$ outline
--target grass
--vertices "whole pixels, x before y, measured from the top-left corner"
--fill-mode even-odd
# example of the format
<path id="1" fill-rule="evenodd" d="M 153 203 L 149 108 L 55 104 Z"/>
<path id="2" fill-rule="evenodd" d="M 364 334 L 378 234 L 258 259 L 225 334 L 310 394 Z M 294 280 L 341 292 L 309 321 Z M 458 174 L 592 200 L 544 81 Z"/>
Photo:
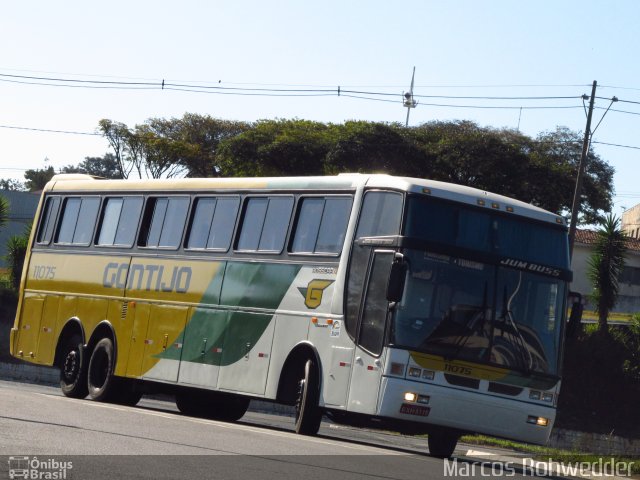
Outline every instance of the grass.
<path id="1" fill-rule="evenodd" d="M 10 275 L 7 269 L 0 269 L 0 289 L 10 289 L 11 287 Z"/>
<path id="2" fill-rule="evenodd" d="M 631 465 L 631 473 L 635 475 L 640 474 L 640 459 L 636 458 L 616 455 L 599 455 L 583 453 L 541 446 L 527 444 L 480 435 L 468 435 L 461 438 L 461 442 L 477 445 L 481 445 L 492 446 L 512 450 L 530 455 L 534 460 L 543 461 L 550 461 L 568 463 L 577 463 L 584 462 L 597 464 L 600 460 L 607 461 L 614 458 L 614 462 L 619 463 L 623 462 Z"/>

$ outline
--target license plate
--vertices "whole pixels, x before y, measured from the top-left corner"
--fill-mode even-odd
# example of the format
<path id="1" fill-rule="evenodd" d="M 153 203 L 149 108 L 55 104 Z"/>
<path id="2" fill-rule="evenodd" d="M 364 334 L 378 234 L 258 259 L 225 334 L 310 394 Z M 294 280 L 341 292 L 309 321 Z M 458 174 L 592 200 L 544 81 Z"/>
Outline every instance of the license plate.
<path id="1" fill-rule="evenodd" d="M 400 408 L 400 413 L 419 416 L 428 416 L 430 412 L 430 407 L 415 405 L 406 404 L 402 404 Z"/>

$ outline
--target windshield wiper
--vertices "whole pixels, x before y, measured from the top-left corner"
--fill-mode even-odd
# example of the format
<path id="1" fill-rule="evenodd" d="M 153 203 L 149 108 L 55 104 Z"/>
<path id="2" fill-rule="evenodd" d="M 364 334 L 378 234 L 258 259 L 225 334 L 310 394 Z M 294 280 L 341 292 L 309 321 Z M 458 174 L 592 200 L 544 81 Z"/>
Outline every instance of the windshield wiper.
<path id="1" fill-rule="evenodd" d="M 487 319 L 487 310 L 488 306 L 487 299 L 487 282 L 485 282 L 483 296 L 483 302 L 478 313 L 472 315 L 464 322 L 463 329 L 464 333 L 459 333 L 454 344 L 455 350 L 449 358 L 452 359 L 456 359 L 466 344 L 468 340 L 476 330 L 479 334 L 483 330 Z"/>
<path id="2" fill-rule="evenodd" d="M 513 331 L 511 335 L 517 341 L 508 341 L 508 343 L 516 348 L 519 354 L 521 364 L 525 374 L 530 375 L 533 368 L 533 358 L 530 351 L 527 347 L 527 343 L 515 321 L 511 309 L 511 303 L 515 297 L 520 287 L 520 282 L 519 283 L 511 297 L 507 301 L 507 286 L 505 285 L 503 293 L 503 313 L 500 319 L 503 324 L 501 327 L 501 336 L 504 338 L 504 324 L 508 321 Z M 522 278 L 522 273 L 520 273 L 520 281 Z"/>

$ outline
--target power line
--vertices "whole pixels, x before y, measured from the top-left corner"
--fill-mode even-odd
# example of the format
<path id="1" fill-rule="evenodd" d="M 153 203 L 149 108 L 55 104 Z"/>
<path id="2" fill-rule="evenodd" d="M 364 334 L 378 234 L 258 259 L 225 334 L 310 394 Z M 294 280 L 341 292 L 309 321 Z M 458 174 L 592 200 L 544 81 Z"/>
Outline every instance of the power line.
<path id="1" fill-rule="evenodd" d="M 49 133 L 54 133 L 69 134 L 89 136 L 102 136 L 102 134 L 96 133 L 72 131 L 39 128 L 29 127 L 14 126 L 8 125 L 0 125 L 0 128 L 19 130 L 32 131 L 42 132 Z"/>
<path id="2" fill-rule="evenodd" d="M 640 147 L 636 146 L 632 146 L 619 144 L 603 142 L 595 141 L 593 141 L 590 143 L 603 145 L 631 149 L 640 150 Z"/>
<path id="3" fill-rule="evenodd" d="M 345 90 L 340 87 L 304 88 L 231 87 L 219 85 L 206 85 L 187 83 L 176 83 L 168 81 L 128 81 L 81 79 L 24 75 L 0 74 L 0 81 L 23 84 L 60 87 L 122 89 L 152 89 L 186 91 L 203 93 L 210 91 L 218 93 L 227 92 L 240 95 L 249 92 L 266 95 L 271 94 L 299 96 L 303 94 L 309 96 L 334 94 L 340 96 L 344 94 L 375 96 L 401 96 L 396 93 L 354 90 Z M 556 100 L 577 99 L 581 96 L 464 96 L 442 95 L 414 95 L 421 98 L 462 99 L 511 101 L 520 100 Z"/>

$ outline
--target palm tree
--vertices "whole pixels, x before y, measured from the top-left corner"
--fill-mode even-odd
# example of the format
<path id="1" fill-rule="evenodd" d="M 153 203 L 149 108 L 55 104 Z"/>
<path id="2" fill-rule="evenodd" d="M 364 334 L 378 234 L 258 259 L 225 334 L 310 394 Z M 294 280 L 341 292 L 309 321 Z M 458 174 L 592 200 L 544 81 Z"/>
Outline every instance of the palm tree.
<path id="1" fill-rule="evenodd" d="M 6 224 L 8 220 L 9 212 L 9 204 L 7 200 L 2 196 L 0 194 L 0 227 L 1 227 Z"/>
<path id="2" fill-rule="evenodd" d="M 624 259 L 626 254 L 628 237 L 621 229 L 620 218 L 612 214 L 608 214 L 601 223 L 601 228 L 598 232 L 598 236 L 595 246 L 594 252 L 589 260 L 588 276 L 592 282 L 594 289 L 591 295 L 591 299 L 595 304 L 598 317 L 599 332 L 603 335 L 608 335 L 607 316 L 615 304 L 619 293 L 619 284 L 618 279 L 624 267 Z"/>

